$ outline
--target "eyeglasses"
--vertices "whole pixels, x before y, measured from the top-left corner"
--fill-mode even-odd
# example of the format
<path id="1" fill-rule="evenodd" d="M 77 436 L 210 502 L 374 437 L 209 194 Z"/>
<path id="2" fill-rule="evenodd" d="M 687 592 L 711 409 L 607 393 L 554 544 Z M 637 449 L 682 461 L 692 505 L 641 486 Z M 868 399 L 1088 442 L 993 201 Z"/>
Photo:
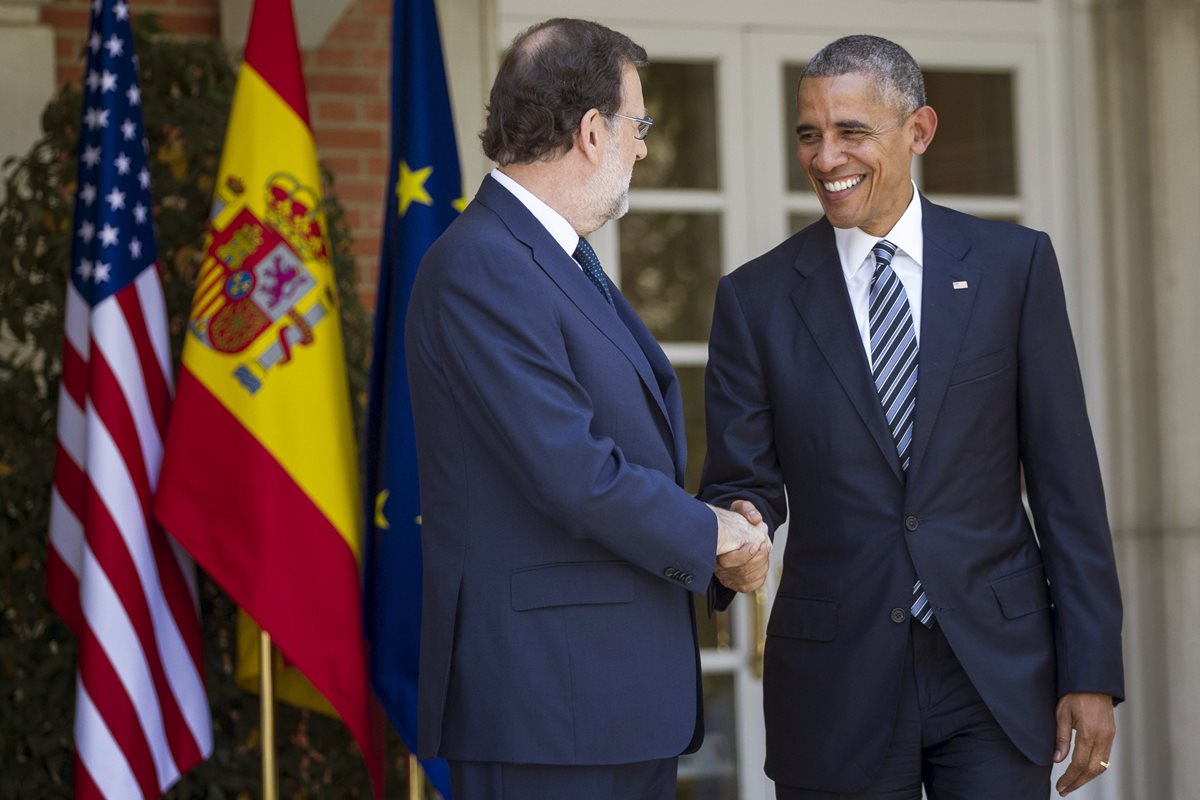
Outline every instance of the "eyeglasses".
<path id="1" fill-rule="evenodd" d="M 636 122 L 637 126 L 635 137 L 639 140 L 643 140 L 647 137 L 654 122 L 653 119 L 647 116 L 645 118 L 627 115 L 616 112 L 612 112 L 610 116 L 621 117 Z"/>

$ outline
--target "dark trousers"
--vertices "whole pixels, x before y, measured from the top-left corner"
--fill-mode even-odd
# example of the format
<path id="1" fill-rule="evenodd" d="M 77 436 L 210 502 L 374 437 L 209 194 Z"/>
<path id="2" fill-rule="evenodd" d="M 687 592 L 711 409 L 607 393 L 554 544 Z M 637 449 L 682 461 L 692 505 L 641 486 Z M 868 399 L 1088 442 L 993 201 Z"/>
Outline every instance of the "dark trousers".
<path id="1" fill-rule="evenodd" d="M 852 794 L 838 794 L 782 785 L 776 785 L 777 800 L 920 800 L 923 786 L 929 800 L 1046 800 L 1050 795 L 1051 766 L 1034 765 L 1011 743 L 974 688 L 938 625 L 931 630 L 913 621 L 893 738 L 878 773 L 867 790 Z"/>
<path id="2" fill-rule="evenodd" d="M 593 766 L 565 766 L 453 761 L 449 762 L 452 793 L 455 800 L 674 800 L 678 758 L 628 764 Z"/>

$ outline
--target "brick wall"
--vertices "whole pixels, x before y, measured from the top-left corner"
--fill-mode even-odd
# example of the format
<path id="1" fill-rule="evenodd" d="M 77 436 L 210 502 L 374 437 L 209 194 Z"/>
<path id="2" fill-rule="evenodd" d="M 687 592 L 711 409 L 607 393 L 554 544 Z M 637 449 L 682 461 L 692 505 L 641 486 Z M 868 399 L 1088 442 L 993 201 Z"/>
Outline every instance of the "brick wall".
<path id="1" fill-rule="evenodd" d="M 82 55 L 89 24 L 91 0 L 53 0 L 41 8 L 42 23 L 54 29 L 56 34 L 56 84 L 77 83 L 81 80 L 84 61 Z M 132 14 L 156 13 L 166 30 L 189 36 L 219 37 L 220 24 L 217 0 L 127 0 Z"/>
<path id="2" fill-rule="evenodd" d="M 367 309 L 374 308 L 384 198 L 387 190 L 390 41 L 391 0 L 355 0 L 317 48 L 305 50 L 303 59 L 312 123 L 319 157 L 333 174 L 336 194 L 345 207 L 354 238 L 353 251 L 357 262 L 359 298 Z M 76 83 L 81 79 L 83 67 L 82 50 L 88 29 L 90 0 L 54 0 L 42 8 L 42 22 L 56 31 L 57 82 Z M 220 37 L 219 0 L 127 0 L 133 14 L 157 13 L 164 29 L 185 36 Z"/>
<path id="3" fill-rule="evenodd" d="M 388 144 L 391 10 L 392 0 L 355 0 L 327 35 L 319 48 L 304 51 L 304 66 L 313 125 L 319 156 L 334 175 L 334 189 L 345 208 L 354 239 L 353 250 L 357 262 L 360 298 L 367 309 L 374 309 L 383 212 L 388 182 Z"/>

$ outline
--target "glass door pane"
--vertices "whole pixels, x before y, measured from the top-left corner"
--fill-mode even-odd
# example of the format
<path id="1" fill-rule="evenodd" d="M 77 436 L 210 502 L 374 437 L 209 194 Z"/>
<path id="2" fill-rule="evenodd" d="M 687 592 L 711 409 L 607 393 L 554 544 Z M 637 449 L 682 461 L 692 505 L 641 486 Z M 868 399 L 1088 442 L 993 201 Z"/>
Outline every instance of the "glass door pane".
<path id="1" fill-rule="evenodd" d="M 651 53 L 651 63 L 640 71 L 648 114 L 656 121 L 647 142 L 648 156 L 635 167 L 630 194 L 630 211 L 613 227 L 614 279 L 672 360 L 681 386 L 688 453 L 685 488 L 696 493 L 705 454 L 704 373 L 716 286 L 721 275 L 748 258 L 740 213 L 744 201 L 745 181 L 741 137 L 745 122 L 742 114 L 740 37 L 736 34 L 671 30 L 626 31 Z M 748 674 L 743 616 L 722 613 L 709 617 L 704 596 L 696 598 L 696 615 L 704 679 L 706 737 L 699 752 L 681 758 L 677 794 L 686 800 L 728 800 L 762 796 L 760 694 L 747 685 L 757 680 Z M 756 720 L 748 726 L 743 718 L 746 707 Z M 746 741 L 747 728 L 756 733 Z"/>
<path id="2" fill-rule="evenodd" d="M 1003 196 L 1012 197 L 1018 195 L 1018 180 L 1014 118 L 1013 77 L 1011 72 L 990 72 L 925 70 L 927 100 L 938 114 L 939 121 L 934 142 L 921 160 L 923 191 L 932 194 Z"/>
<path id="3" fill-rule="evenodd" d="M 719 189 L 718 133 L 715 62 L 659 62 L 652 58 L 652 62 L 640 70 L 647 113 L 655 120 L 648 146 L 647 156 L 635 167 L 632 183 L 633 188 L 686 189 Z"/>

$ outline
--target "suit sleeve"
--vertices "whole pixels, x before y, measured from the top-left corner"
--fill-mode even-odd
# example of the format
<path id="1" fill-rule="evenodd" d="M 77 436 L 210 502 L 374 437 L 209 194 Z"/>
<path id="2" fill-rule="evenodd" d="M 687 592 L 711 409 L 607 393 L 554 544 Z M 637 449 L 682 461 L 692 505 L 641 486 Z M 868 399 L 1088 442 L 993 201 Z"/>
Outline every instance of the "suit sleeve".
<path id="1" fill-rule="evenodd" d="M 690 496 L 665 473 L 630 462 L 612 439 L 592 434 L 593 405 L 589 394 L 574 376 L 556 309 L 527 271 L 511 264 L 491 264 L 489 269 L 457 268 L 442 271 L 417 338 L 417 357 L 435 362 L 454 392 L 464 418 L 480 429 L 479 440 L 498 462 L 510 464 L 518 485 L 534 507 L 561 526 L 564 535 L 594 540 L 624 559 L 660 577 L 671 567 L 694 576 L 687 589 L 701 593 L 711 578 L 716 547 L 716 520 L 711 510 Z"/>
<path id="2" fill-rule="evenodd" d="M 775 446 L 773 416 L 764 373 L 743 308 L 732 280 L 725 276 L 718 285 L 705 379 L 705 394 L 707 429 L 707 453 L 701 479 L 700 499 L 727 509 L 735 500 L 744 499 L 753 503 L 763 515 L 771 534 L 785 521 L 787 512 L 782 473 Z M 722 610 L 730 604 L 735 593 L 714 580 L 709 605 Z"/>
<path id="3" fill-rule="evenodd" d="M 1021 318 L 1018 351 L 1020 452 L 1029 500 L 1054 603 L 1059 695 L 1080 691 L 1106 693 L 1119 702 L 1125 696 L 1121 642 L 1122 606 L 1097 454 L 1086 411 L 1082 381 L 1068 318 L 1059 268 L 1048 236 L 1040 233 L 1032 257 Z"/>

